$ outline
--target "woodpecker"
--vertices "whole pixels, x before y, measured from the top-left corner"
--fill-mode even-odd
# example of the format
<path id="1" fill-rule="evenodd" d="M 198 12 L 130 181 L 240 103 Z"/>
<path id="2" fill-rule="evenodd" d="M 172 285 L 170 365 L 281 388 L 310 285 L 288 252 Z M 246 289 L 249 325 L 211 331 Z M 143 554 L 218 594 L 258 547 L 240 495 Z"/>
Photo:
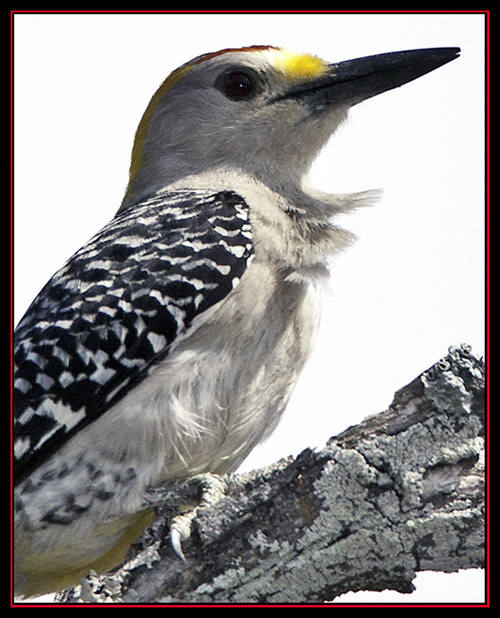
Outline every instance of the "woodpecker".
<path id="1" fill-rule="evenodd" d="M 203 54 L 172 72 L 155 93 L 138 127 L 133 147 L 128 186 L 122 203 L 113 219 L 65 263 L 34 300 L 15 331 L 14 418 L 14 555 L 16 595 L 30 596 L 71 586 L 92 569 L 102 573 L 116 566 L 155 515 L 143 506 L 146 491 L 206 472 L 220 474 L 235 471 L 250 451 L 274 430 L 312 347 L 320 313 L 320 289 L 328 277 L 327 258 L 349 246 L 353 235 L 335 224 L 335 216 L 371 202 L 371 192 L 332 196 L 313 189 L 306 178 L 314 158 L 355 104 L 424 75 L 459 56 L 459 48 L 437 48 L 388 53 L 331 64 L 317 57 L 270 46 L 255 46 Z"/>

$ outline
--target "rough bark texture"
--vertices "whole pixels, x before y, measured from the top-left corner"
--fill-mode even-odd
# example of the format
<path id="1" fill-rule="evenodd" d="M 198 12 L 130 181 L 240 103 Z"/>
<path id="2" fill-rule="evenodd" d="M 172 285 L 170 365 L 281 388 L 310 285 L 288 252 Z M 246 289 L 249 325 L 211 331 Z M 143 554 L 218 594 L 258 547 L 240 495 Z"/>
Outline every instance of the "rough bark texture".
<path id="1" fill-rule="evenodd" d="M 160 507 L 158 519 L 134 549 L 134 555 L 117 573 L 102 577 L 91 576 L 78 588 L 59 595 L 58 602 L 203 604 L 222 603 L 322 603 L 348 591 L 392 589 L 409 593 L 417 570 L 451 571 L 484 566 L 484 365 L 464 346 L 450 349 L 449 354 L 397 393 L 389 409 L 336 436 L 319 453 L 309 450 L 251 474 L 204 478 L 165 492 L 165 502 L 171 504 L 204 488 L 209 490 L 205 505 L 198 508 L 192 522 L 192 536 L 182 544 L 185 561 L 174 554 L 168 532 L 173 506 Z"/>

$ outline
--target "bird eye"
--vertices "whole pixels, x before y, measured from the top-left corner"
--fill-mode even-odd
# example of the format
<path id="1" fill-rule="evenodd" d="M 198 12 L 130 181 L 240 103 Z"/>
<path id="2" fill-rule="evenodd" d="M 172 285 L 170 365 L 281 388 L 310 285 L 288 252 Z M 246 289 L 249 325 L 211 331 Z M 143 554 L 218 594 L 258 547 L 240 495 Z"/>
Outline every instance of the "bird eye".
<path id="1" fill-rule="evenodd" d="M 257 77 L 254 72 L 247 69 L 231 69 L 221 74 L 217 79 L 216 85 L 221 92 L 227 97 L 234 100 L 247 100 L 255 96 L 258 92 L 258 84 Z"/>

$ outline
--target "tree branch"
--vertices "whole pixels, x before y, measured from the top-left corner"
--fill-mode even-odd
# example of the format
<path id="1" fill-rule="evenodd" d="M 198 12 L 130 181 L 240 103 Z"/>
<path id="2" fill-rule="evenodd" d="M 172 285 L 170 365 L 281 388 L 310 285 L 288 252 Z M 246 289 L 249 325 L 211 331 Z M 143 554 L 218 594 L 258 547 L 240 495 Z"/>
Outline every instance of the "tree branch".
<path id="1" fill-rule="evenodd" d="M 484 365 L 465 346 L 451 349 L 448 355 L 395 394 L 394 400 L 388 410 L 370 417 L 333 438 L 319 453 L 308 450 L 252 473 L 215 477 L 218 497 L 196 510 L 190 539 L 183 543 L 184 561 L 174 554 L 168 534 L 173 508 L 159 509 L 158 519 L 134 548 L 133 557 L 114 575 L 88 577 L 80 588 L 59 595 L 58 602 L 184 603 L 319 603 L 349 591 L 393 589 L 402 592 L 412 592 L 412 580 L 418 570 L 450 571 L 484 566 Z M 190 493 L 209 482 L 207 478 L 182 485 L 179 491 Z M 165 499 L 171 502 L 172 492 L 165 489 Z"/>

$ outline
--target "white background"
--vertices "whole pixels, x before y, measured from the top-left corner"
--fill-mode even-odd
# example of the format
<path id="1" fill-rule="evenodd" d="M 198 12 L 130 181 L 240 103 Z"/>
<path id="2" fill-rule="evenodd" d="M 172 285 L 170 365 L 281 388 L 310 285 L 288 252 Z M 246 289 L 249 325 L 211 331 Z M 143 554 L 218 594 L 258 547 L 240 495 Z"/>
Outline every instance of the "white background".
<path id="1" fill-rule="evenodd" d="M 114 215 L 124 193 L 134 132 L 151 95 L 171 70 L 200 54 L 228 47 L 269 44 L 312 53 L 332 62 L 384 52 L 427 47 L 460 46 L 462 57 L 420 79 L 358 105 L 318 158 L 311 174 L 317 187 L 334 193 L 383 187 L 385 195 L 376 206 L 345 218 L 342 223 L 358 235 L 358 242 L 332 264 L 331 290 L 327 297 L 319 341 L 280 426 L 269 440 L 251 454 L 243 469 L 261 466 L 308 447 L 321 448 L 329 437 L 390 405 L 394 392 L 446 354 L 448 346 L 467 341 L 478 355 L 484 354 L 484 16 L 471 14 L 263 14 L 17 15 L 14 20 L 15 64 L 15 323 L 53 272 Z M 416 580 L 417 591 L 410 596 L 389 592 L 348 595 L 336 601 L 460 602 L 483 601 L 483 571 L 470 571 L 456 575 L 422 574 Z"/>

